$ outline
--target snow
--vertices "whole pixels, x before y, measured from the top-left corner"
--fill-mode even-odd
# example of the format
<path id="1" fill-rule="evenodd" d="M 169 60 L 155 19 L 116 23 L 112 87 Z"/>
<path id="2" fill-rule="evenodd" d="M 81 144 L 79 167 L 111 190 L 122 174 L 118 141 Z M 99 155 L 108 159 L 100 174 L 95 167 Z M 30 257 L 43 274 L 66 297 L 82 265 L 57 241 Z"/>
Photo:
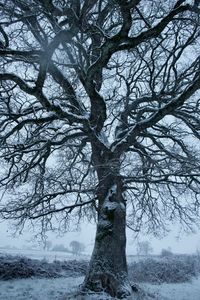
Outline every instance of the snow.
<path id="1" fill-rule="evenodd" d="M 125 210 L 125 205 L 123 203 L 113 202 L 112 203 L 112 199 L 113 195 L 117 193 L 117 186 L 115 183 L 108 191 L 103 207 L 109 210 L 110 211 L 114 210 L 118 207 L 122 208 L 121 209 L 121 210 Z"/>
<path id="2" fill-rule="evenodd" d="M 104 293 L 82 295 L 77 297 L 77 292 L 84 279 L 84 276 L 78 274 L 76 278 L 73 273 L 70 273 L 70 277 L 50 278 L 39 278 L 17 279 L 8 280 L 4 281 L 0 281 L 0 300 L 107 300 L 114 299 Z M 189 282 L 180 283 L 176 284 L 172 283 L 152 284 L 142 282 L 135 285 L 139 287 L 139 292 L 128 298 L 130 300 L 200 300 L 200 275 L 196 278 L 194 278 Z M 54 252 L 26 250 L 22 254 L 34 258 L 44 258 L 50 261 L 55 260 L 55 254 Z M 74 256 L 66 253 L 57 252 L 57 259 L 64 260 L 74 258 Z M 132 261 L 138 261 L 139 258 L 135 257 L 128 257 L 129 263 Z M 15 256 L 19 250 L 12 250 Z M 81 259 L 86 256 L 76 257 L 76 259 Z M 12 251 L 7 249 L 5 255 Z"/>
<path id="3" fill-rule="evenodd" d="M 102 293 L 98 295 L 93 295 L 95 294 L 79 297 L 75 296 L 76 293 L 79 286 L 83 281 L 85 277 L 79 277 L 75 278 L 68 277 L 70 278 L 42 279 L 24 279 L 5 281 L 0 281 L 0 299 L 4 300 L 70 300 L 68 299 L 74 300 L 82 299 L 83 300 L 103 300 L 114 299 L 105 295 L 107 294 Z M 140 284 L 140 286 L 145 292 L 146 296 L 143 297 L 137 296 L 130 297 L 130 300 L 154 300 L 200 300 L 200 276 L 198 279 L 194 279 L 191 283 L 177 284 L 166 284 L 156 285 L 144 284 Z"/>
<path id="4" fill-rule="evenodd" d="M 198 279 L 194 279 L 190 282 L 178 284 L 168 284 L 164 283 L 160 285 L 142 284 L 140 284 L 140 286 L 151 294 L 153 293 L 154 294 L 156 298 L 154 299 L 167 300 L 200 300 L 200 277 L 196 278 Z"/>
<path id="5" fill-rule="evenodd" d="M 84 254 L 79 255 L 79 256 L 71 254 L 71 253 L 55 251 L 35 250 L 28 250 L 22 249 L 24 250 L 18 249 L 6 249 L 0 248 L 0 255 L 7 255 L 5 254 L 14 255 L 25 256 L 32 259 L 37 259 L 42 260 L 44 259 L 48 261 L 49 262 L 53 262 L 54 260 L 58 260 L 62 261 L 67 260 L 88 260 L 90 259 L 90 255 Z"/>
<path id="6" fill-rule="evenodd" d="M 115 183 L 109 190 L 106 197 L 105 202 L 105 204 L 103 205 L 107 206 L 110 201 L 110 196 L 111 198 L 113 194 L 116 194 L 117 190 L 117 186 Z"/>
<path id="7" fill-rule="evenodd" d="M 111 225 L 112 224 L 108 221 L 103 219 L 100 219 L 99 222 L 99 226 L 105 228 L 109 228 Z"/>
<path id="8" fill-rule="evenodd" d="M 110 144 L 106 135 L 103 131 L 101 131 L 98 136 L 98 138 L 100 141 L 100 142 L 104 144 L 104 147 L 105 145 L 108 149 L 110 146 Z"/>
<path id="9" fill-rule="evenodd" d="M 117 208 L 119 204 L 116 202 L 105 202 L 107 203 L 103 206 L 106 208 L 111 211 L 116 209 Z"/>
<path id="10" fill-rule="evenodd" d="M 0 281 L 0 299 L 3 300 L 56 300 L 67 299 L 66 294 L 70 292 L 71 293 L 76 292 L 77 288 L 83 281 L 83 277 L 74 278 L 70 277 L 71 278 L 65 278 L 43 279 L 21 279 L 5 281 Z"/>

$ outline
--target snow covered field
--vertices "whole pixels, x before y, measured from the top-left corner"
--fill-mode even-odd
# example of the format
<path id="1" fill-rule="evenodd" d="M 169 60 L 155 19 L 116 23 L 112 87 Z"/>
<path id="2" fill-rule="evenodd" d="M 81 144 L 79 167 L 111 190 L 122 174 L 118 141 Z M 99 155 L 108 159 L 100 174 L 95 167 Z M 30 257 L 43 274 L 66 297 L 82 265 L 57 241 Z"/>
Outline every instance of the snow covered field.
<path id="1" fill-rule="evenodd" d="M 0 250 L 0 254 L 18 255 L 25 256 L 29 258 L 42 260 L 43 259 L 47 260 L 47 261 L 51 262 L 55 260 L 61 260 L 59 261 L 70 260 L 78 259 L 85 260 L 89 260 L 90 256 L 91 255 L 83 254 L 79 255 L 79 256 L 66 252 L 51 251 L 39 250 L 34 250 L 8 249 L 1 248 Z"/>
<path id="2" fill-rule="evenodd" d="M 83 282 L 84 276 L 80 274 L 75 273 L 66 273 L 68 277 L 50 278 L 30 278 L 24 279 L 0 280 L 0 300 L 103 300 L 114 299 L 105 295 L 106 294 L 78 296 L 76 294 L 80 284 Z M 190 281 L 182 283 L 171 283 L 153 284 L 141 282 L 137 284 L 141 288 L 141 292 L 134 295 L 130 300 L 196 300 L 200 300 L 200 276 L 196 278 L 195 277 Z M 65 253 L 58 252 L 58 253 L 25 250 L 23 254 L 24 255 L 33 259 L 45 259 L 51 262 L 56 259 L 61 261 L 84 258 L 88 260 L 88 256 L 75 257 L 72 255 Z M 7 253 L 15 255 L 20 253 L 22 255 L 21 251 L 13 250 L 4 251 L 4 256 Z M 134 257 L 129 260 L 133 261 Z M 3 252 L 1 248 L 1 254 Z"/>
<path id="3" fill-rule="evenodd" d="M 146 292 L 147 291 L 155 295 L 155 299 L 162 300 L 200 300 L 200 277 L 196 278 L 198 279 L 194 279 L 190 282 L 178 284 L 163 284 L 159 285 L 141 284 L 141 288 L 142 286 Z"/>
<path id="4" fill-rule="evenodd" d="M 66 294 L 73 292 L 77 289 L 78 285 L 83 281 L 83 277 L 74 278 L 67 278 L 39 279 L 21 279 L 5 281 L 0 281 L 0 299 L 3 300 L 56 300 L 67 299 Z"/>
<path id="5" fill-rule="evenodd" d="M 103 300 L 112 299 L 102 294 L 96 297 L 94 295 L 82 297 L 76 298 L 78 297 L 72 295 L 77 291 L 78 286 L 82 283 L 84 277 L 78 277 L 76 278 L 67 278 L 45 279 L 23 279 L 4 281 L 0 281 L 0 299 L 3 300 L 67 300 L 71 299 L 84 300 L 86 299 L 91 300 L 96 299 Z M 191 283 L 173 284 L 164 284 L 158 285 L 142 284 L 139 286 L 150 296 L 142 297 L 140 295 L 140 299 L 169 300 L 200 300 L 200 276 L 198 279 L 194 279 Z M 134 300 L 138 298 L 135 297 Z"/>

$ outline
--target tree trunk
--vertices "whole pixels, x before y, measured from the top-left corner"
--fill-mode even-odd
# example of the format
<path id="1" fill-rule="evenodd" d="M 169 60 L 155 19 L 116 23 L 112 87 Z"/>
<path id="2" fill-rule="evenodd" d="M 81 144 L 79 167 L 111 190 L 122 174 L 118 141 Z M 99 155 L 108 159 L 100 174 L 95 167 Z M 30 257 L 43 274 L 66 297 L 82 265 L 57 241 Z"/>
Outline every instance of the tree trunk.
<path id="1" fill-rule="evenodd" d="M 122 298 L 131 294 L 132 290 L 128 277 L 127 271 L 126 252 L 125 254 L 126 246 L 126 207 L 122 192 L 122 186 L 119 180 L 112 181 L 112 185 L 109 179 L 109 186 L 103 188 L 104 192 L 104 200 L 100 199 L 101 203 L 98 216 L 98 222 L 95 241 L 95 244 L 87 275 L 83 284 L 83 290 L 91 290 L 95 292 L 105 291 L 114 297 Z M 100 197 L 101 199 L 102 193 Z"/>

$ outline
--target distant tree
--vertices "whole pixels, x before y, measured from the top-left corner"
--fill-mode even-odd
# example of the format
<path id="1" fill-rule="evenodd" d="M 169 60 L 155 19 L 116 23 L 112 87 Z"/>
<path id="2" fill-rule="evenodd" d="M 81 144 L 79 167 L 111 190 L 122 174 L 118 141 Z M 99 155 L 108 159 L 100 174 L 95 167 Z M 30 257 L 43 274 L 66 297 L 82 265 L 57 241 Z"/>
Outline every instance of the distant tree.
<path id="1" fill-rule="evenodd" d="M 166 248 L 168 249 L 162 249 L 161 252 L 161 256 L 164 257 L 168 257 L 173 255 L 173 252 L 172 252 L 170 247 Z"/>
<path id="2" fill-rule="evenodd" d="M 200 247 L 197 247 L 196 252 L 197 257 L 199 258 L 199 263 L 200 261 Z"/>
<path id="3" fill-rule="evenodd" d="M 48 240 L 46 242 L 45 240 L 45 245 L 44 246 L 47 251 L 49 251 L 50 250 L 52 246 L 52 242 Z"/>
<path id="4" fill-rule="evenodd" d="M 94 249 L 82 289 L 97 291 L 105 290 L 113 296 L 124 297 L 133 293 L 127 272 L 126 253 L 126 225 L 138 232 L 143 228 L 152 232 L 162 229 L 177 218 L 182 224 L 191 228 L 195 221 L 199 223 L 200 188 L 200 29 L 198 1 L 174 0 L 19 0 L 0 0 L 0 187 L 2 191 L 0 207 L 0 216 L 5 219 L 13 219 L 21 230 L 27 221 L 33 224 L 35 220 L 41 233 L 56 227 L 64 232 L 75 219 L 79 221 L 82 216 L 98 220 Z"/>
<path id="5" fill-rule="evenodd" d="M 140 241 L 142 242 L 138 242 L 137 249 L 137 253 L 140 255 L 144 255 L 146 256 L 152 253 L 153 252 L 153 248 L 151 247 L 151 243 L 148 241 Z"/>
<path id="6" fill-rule="evenodd" d="M 70 248 L 71 248 L 73 253 L 76 255 L 77 255 L 84 251 L 85 250 L 85 246 L 84 244 L 74 240 L 74 242 L 73 240 L 70 244 Z"/>

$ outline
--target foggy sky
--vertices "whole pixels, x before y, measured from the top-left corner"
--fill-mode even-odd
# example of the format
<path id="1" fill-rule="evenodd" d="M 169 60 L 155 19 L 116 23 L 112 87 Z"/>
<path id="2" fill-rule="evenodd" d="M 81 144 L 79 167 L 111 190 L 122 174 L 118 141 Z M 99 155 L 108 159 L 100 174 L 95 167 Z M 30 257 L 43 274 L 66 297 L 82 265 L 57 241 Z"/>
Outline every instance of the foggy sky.
<path id="1" fill-rule="evenodd" d="M 166 249 L 170 246 L 173 253 L 195 253 L 198 248 L 200 251 L 200 239 L 199 234 L 187 234 L 183 232 L 179 234 L 178 229 L 174 229 L 165 237 L 161 239 L 156 238 L 151 236 L 145 236 L 141 234 L 138 238 L 134 238 L 132 231 L 128 229 L 127 232 L 127 254 L 136 254 L 137 243 L 138 239 L 140 241 L 149 240 L 153 248 L 153 254 L 159 254 L 163 248 Z M 90 254 L 92 252 L 95 235 L 95 225 L 93 224 L 83 223 L 79 231 L 75 232 L 68 232 L 60 236 L 54 233 L 49 233 L 48 236 L 49 239 L 54 245 L 63 243 L 67 248 L 72 240 L 77 240 L 85 244 L 86 248 L 86 252 Z M 34 234 L 36 233 L 25 230 L 23 234 L 14 238 L 11 234 L 11 229 L 9 229 L 8 222 L 0 223 L 0 247 L 8 245 L 18 247 L 27 246 L 31 244 L 31 242 L 35 244 L 38 242 L 33 239 Z"/>

